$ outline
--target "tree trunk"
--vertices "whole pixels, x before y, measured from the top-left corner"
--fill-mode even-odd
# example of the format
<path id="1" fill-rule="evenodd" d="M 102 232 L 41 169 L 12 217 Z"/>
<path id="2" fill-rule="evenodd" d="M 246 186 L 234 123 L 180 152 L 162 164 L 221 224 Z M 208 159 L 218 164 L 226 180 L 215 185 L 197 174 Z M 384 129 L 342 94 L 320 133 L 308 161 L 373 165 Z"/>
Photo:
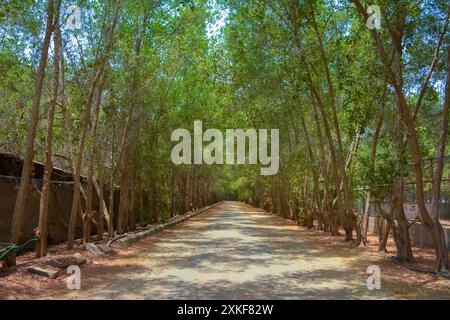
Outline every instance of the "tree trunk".
<path id="1" fill-rule="evenodd" d="M 404 262 L 413 262 L 414 260 L 409 233 L 409 224 L 404 212 L 404 193 L 403 178 L 399 177 L 395 183 L 394 198 L 394 218 L 397 223 L 392 225 L 393 230 L 394 234 L 394 240 L 397 250 L 396 257 L 399 261 Z"/>
<path id="2" fill-rule="evenodd" d="M 95 215 L 92 208 L 94 193 L 93 195 L 94 183 L 94 163 L 97 150 L 99 142 L 97 136 L 97 131 L 99 120 L 100 112 L 101 100 L 103 89 L 104 84 L 106 80 L 106 74 L 104 74 L 101 80 L 97 90 L 97 94 L 95 98 L 94 120 L 91 126 L 90 136 L 91 138 L 91 148 L 89 153 L 88 168 L 87 196 L 86 206 L 86 210 L 82 217 L 85 221 L 85 226 L 89 228 L 89 230 L 86 234 L 87 238 L 82 242 L 85 244 L 90 241 L 90 236 L 91 222 Z M 103 200 L 99 198 L 99 204 Z M 98 215 L 101 216 L 102 212 Z"/>
<path id="3" fill-rule="evenodd" d="M 21 229 L 23 221 L 29 188 L 29 182 L 33 166 L 34 148 L 34 141 L 36 136 L 36 132 L 39 119 L 39 112 L 43 85 L 51 35 L 53 31 L 54 0 L 48 0 L 46 27 L 39 65 L 36 77 L 30 122 L 29 122 L 25 153 L 23 163 L 20 184 L 15 204 L 11 228 L 11 242 L 17 244 L 21 241 Z M 4 263 L 8 266 L 15 265 L 15 255 L 10 255 L 9 259 Z"/>
<path id="4" fill-rule="evenodd" d="M 104 222 L 103 217 L 105 217 L 108 222 L 109 216 L 104 199 L 104 190 L 103 181 L 101 177 L 101 175 L 99 181 L 99 186 L 98 191 L 96 187 L 97 193 L 99 200 L 99 204 L 98 221 L 97 228 L 98 240 L 102 240 L 103 239 L 104 227 Z M 93 180 L 95 181 L 95 176 Z"/>
<path id="5" fill-rule="evenodd" d="M 382 225 L 380 229 L 380 236 L 381 241 L 379 243 L 378 247 L 378 251 L 380 251 L 387 252 L 387 248 L 386 248 L 388 240 L 392 225 L 391 220 L 383 220 L 385 221 Z"/>
<path id="6" fill-rule="evenodd" d="M 370 167 L 370 175 L 372 182 L 375 175 L 375 166 L 377 147 L 382 125 L 384 118 L 384 114 L 386 98 L 387 90 L 387 84 L 384 85 L 381 101 L 381 107 L 374 133 L 371 150 Z M 371 199 L 371 193 L 369 188 L 367 195 L 365 210 L 361 225 L 362 225 L 361 235 L 361 239 L 364 245 L 367 245 L 367 236 L 369 223 L 369 219 Z"/>
<path id="7" fill-rule="evenodd" d="M 38 239 L 36 246 L 36 250 L 35 254 L 37 258 L 46 256 L 47 252 L 48 224 L 47 226 L 48 214 L 48 206 L 50 194 L 51 180 L 53 167 L 52 160 L 53 127 L 54 121 L 54 117 L 58 96 L 60 80 L 60 74 L 59 70 L 60 64 L 60 34 L 59 27 L 56 27 L 56 30 L 54 34 L 54 46 L 53 69 L 53 85 L 47 117 L 47 127 L 45 147 L 45 163 L 39 210 L 39 223 L 36 232 Z M 55 4 L 55 13 L 53 25 L 57 26 L 59 22 L 60 1 L 57 0 Z"/>
<path id="8" fill-rule="evenodd" d="M 445 234 L 439 219 L 439 210 L 441 199 L 441 183 L 444 166 L 444 162 L 446 143 L 446 139 L 448 131 L 450 100 L 450 49 L 447 50 L 447 76 L 444 105 L 441 116 L 442 120 L 439 142 L 437 153 L 436 169 L 435 170 L 433 179 L 432 202 L 431 214 L 436 226 L 436 231 L 439 244 L 436 249 L 437 260 L 435 266 L 437 270 L 448 270 L 449 268 L 448 250 L 446 245 Z"/>
<path id="9" fill-rule="evenodd" d="M 119 8 L 117 5 L 116 7 L 115 15 L 110 25 L 109 30 L 106 48 L 102 56 L 96 61 L 93 75 L 83 114 L 82 127 L 77 159 L 74 174 L 74 189 L 73 200 L 69 223 L 67 247 L 69 249 L 73 248 L 75 234 L 76 218 L 80 210 L 79 201 L 80 201 L 81 173 L 86 138 L 91 110 L 91 107 L 95 91 L 99 80 L 109 59 L 109 53 L 112 47 L 114 30 L 118 20 Z M 83 232 L 85 236 L 87 234 Z M 85 223 L 83 228 L 86 226 Z"/>
<path id="10" fill-rule="evenodd" d="M 285 185 L 284 174 L 283 174 L 280 169 L 279 182 L 279 194 L 278 192 L 279 198 L 279 213 L 282 217 L 286 219 L 289 218 L 289 213 L 286 200 L 285 193 Z"/>
<path id="11" fill-rule="evenodd" d="M 108 206 L 110 216 L 108 221 L 107 219 L 108 234 L 109 238 L 114 236 L 114 229 L 113 225 L 114 215 L 114 193 L 115 189 L 114 182 L 114 176 L 112 173 L 109 183 L 109 208 Z M 114 171 L 114 169 L 111 170 Z"/>
<path id="12" fill-rule="evenodd" d="M 81 173 L 83 157 L 86 139 L 91 106 L 92 101 L 97 82 L 101 74 L 101 70 L 97 70 L 92 80 L 86 104 L 84 109 L 83 120 L 83 125 L 81 131 L 81 136 L 79 144 L 78 153 L 74 174 L 74 187 L 73 200 L 71 212 L 69 222 L 68 235 L 67 248 L 72 249 L 73 247 L 75 235 L 76 218 L 78 214 L 81 209 L 79 205 L 80 197 L 81 177 Z M 83 225 L 83 238 L 85 241 L 87 234 L 85 228 L 86 226 L 85 221 L 82 221 Z"/>

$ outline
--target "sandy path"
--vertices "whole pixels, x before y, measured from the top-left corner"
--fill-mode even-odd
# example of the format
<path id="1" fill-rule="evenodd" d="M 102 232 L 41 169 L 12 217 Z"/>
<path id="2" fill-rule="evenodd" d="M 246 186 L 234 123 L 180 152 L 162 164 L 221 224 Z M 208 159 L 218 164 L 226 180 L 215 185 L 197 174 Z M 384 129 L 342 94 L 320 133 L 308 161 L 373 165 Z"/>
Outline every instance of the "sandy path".
<path id="1" fill-rule="evenodd" d="M 148 238 L 112 259 L 100 261 L 98 265 L 82 268 L 82 290 L 67 290 L 63 278 L 34 298 L 81 299 L 328 299 L 450 298 L 450 292 L 434 291 L 429 289 L 417 290 L 417 284 L 403 283 L 399 273 L 404 269 L 391 264 L 386 267 L 386 258 L 318 241 L 312 234 L 292 223 L 237 202 L 226 202 L 209 211 L 159 234 Z M 369 265 L 381 265 L 381 290 L 368 290 L 366 284 L 367 276 L 366 270 Z"/>

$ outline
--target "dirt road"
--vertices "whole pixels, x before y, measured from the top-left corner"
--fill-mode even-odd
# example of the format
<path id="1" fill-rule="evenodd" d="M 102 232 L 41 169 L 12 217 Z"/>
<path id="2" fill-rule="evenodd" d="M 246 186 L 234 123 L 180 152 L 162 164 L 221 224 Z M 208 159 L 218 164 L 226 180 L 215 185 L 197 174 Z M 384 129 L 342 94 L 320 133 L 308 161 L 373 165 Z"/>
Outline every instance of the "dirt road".
<path id="1" fill-rule="evenodd" d="M 450 298 L 450 290 L 434 290 L 433 287 L 403 282 L 405 269 L 386 262 L 386 257 L 338 246 L 317 240 L 314 234 L 288 221 L 237 202 L 224 202 L 215 208 L 157 235 L 147 238 L 125 252 L 111 259 L 100 261 L 98 265 L 82 268 L 81 281 L 82 290 L 67 290 L 64 278 L 34 298 L 80 299 L 360 299 L 423 298 Z M 381 269 L 381 290 L 368 290 L 366 283 L 368 277 L 367 270 L 368 265 L 379 265 Z"/>

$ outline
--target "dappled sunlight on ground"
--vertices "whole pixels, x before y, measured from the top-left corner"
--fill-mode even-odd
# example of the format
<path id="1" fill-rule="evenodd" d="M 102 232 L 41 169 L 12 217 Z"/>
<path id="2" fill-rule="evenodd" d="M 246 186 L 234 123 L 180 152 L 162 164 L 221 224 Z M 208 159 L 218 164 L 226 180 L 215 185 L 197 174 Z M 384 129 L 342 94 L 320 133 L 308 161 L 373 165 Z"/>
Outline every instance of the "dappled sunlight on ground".
<path id="1" fill-rule="evenodd" d="M 403 283 L 404 273 L 411 277 L 410 271 L 392 264 L 387 265 L 384 257 L 370 254 L 336 245 L 327 245 L 312 233 L 294 223 L 237 202 L 226 202 L 190 220 L 142 241 L 135 246 L 111 259 L 82 269 L 82 290 L 72 291 L 66 289 L 64 278 L 58 279 L 57 284 L 39 292 L 35 298 L 88 299 L 361 299 L 374 298 L 381 299 L 404 298 L 450 298 L 449 288 L 422 288 L 417 291 L 417 283 Z M 382 289 L 369 291 L 366 285 L 368 265 L 380 265 L 382 273 Z"/>

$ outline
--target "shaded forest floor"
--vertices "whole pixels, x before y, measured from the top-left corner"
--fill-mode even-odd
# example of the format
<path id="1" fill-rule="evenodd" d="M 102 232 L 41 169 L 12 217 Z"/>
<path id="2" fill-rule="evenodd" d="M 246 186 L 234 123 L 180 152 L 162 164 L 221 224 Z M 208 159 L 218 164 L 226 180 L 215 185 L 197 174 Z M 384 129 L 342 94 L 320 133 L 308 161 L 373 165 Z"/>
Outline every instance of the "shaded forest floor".
<path id="1" fill-rule="evenodd" d="M 376 251 L 377 237 L 371 237 L 369 247 L 350 248 L 351 244 L 343 242 L 341 237 L 332 237 L 318 231 L 305 229 L 291 222 L 238 202 L 225 202 L 217 207 L 163 232 L 145 239 L 129 249 L 118 249 L 100 258 L 89 257 L 88 263 L 82 267 L 81 280 L 81 290 L 67 290 L 65 273 L 54 281 L 29 274 L 21 267 L 15 272 L 0 278 L 0 298 L 7 299 L 450 299 L 450 281 L 435 275 L 414 272 L 388 259 L 388 255 Z M 366 270 L 369 265 L 378 265 L 381 270 L 381 290 L 368 290 L 366 284 L 368 276 Z M 414 267 L 429 268 L 432 263 L 432 250 L 414 248 L 417 259 Z M 388 250 L 394 254 L 393 244 L 389 243 Z"/>

